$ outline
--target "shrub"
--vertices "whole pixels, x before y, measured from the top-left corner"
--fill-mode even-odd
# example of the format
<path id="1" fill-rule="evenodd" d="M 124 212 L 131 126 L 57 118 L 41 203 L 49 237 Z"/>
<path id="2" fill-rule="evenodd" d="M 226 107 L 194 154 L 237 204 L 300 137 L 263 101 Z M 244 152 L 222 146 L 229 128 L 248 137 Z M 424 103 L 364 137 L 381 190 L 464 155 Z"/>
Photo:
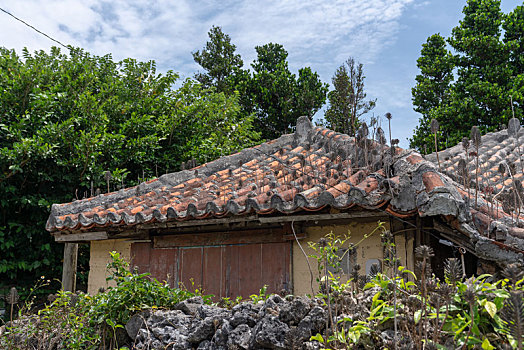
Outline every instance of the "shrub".
<path id="1" fill-rule="evenodd" d="M 420 348 L 435 349 L 469 349 L 522 348 L 522 334 L 524 330 L 524 274 L 520 266 L 509 266 L 502 272 L 507 278 L 498 280 L 488 274 L 464 279 L 460 262 L 456 259 L 449 259 L 445 267 L 445 277 L 443 281 L 432 275 L 429 259 L 433 254 L 432 248 L 425 246 L 417 247 L 415 252 L 421 260 L 417 266 L 417 275 L 398 264 L 392 235 L 383 229 L 384 259 L 384 273 L 378 272 L 369 277 L 362 291 L 354 287 L 359 274 L 350 274 L 348 282 L 342 283 L 339 275 L 321 269 L 327 278 L 321 280 L 324 292 L 316 296 L 325 299 L 331 322 L 323 333 L 314 335 L 311 339 L 319 341 L 327 349 L 373 349 L 377 348 L 400 349 Z M 335 239 L 331 233 L 321 243 L 320 253 L 315 256 L 319 261 L 319 267 L 328 265 L 337 266 L 339 257 L 334 243 L 345 243 L 345 239 Z"/>
<path id="2" fill-rule="evenodd" d="M 99 324 L 107 323 L 107 319 L 116 324 L 124 324 L 134 314 L 141 310 L 151 308 L 163 308 L 168 309 L 173 307 L 179 302 L 197 295 L 201 295 L 198 290 L 194 293 L 190 292 L 186 289 L 170 288 L 169 285 L 150 278 L 148 273 L 138 274 L 129 270 L 129 263 L 125 262 L 117 252 L 110 252 L 112 260 L 108 265 L 111 273 L 108 279 L 116 281 L 116 287 L 109 287 L 106 292 L 100 293 L 93 297 L 93 303 L 90 311 L 93 321 Z M 206 296 L 202 296 L 209 302 L 210 298 Z"/>
<path id="3" fill-rule="evenodd" d="M 122 259 L 118 253 L 110 252 L 112 261 L 108 265 L 110 272 L 110 278 L 116 282 L 116 286 L 94 296 L 83 293 L 75 294 L 64 291 L 59 291 L 50 304 L 38 312 L 38 316 L 20 312 L 18 320 L 6 324 L 5 332 L 0 339 L 0 348 L 8 348 L 27 349 L 40 348 L 77 349 L 119 348 L 116 342 L 116 330 L 123 327 L 132 315 L 144 309 L 157 308 L 172 308 L 180 301 L 196 296 L 202 296 L 205 302 L 210 303 L 210 296 L 204 296 L 199 291 L 193 292 L 177 288 L 171 288 L 166 284 L 150 278 L 148 274 L 139 274 L 129 271 L 129 264 Z M 21 310 L 30 310 L 27 306 Z"/>

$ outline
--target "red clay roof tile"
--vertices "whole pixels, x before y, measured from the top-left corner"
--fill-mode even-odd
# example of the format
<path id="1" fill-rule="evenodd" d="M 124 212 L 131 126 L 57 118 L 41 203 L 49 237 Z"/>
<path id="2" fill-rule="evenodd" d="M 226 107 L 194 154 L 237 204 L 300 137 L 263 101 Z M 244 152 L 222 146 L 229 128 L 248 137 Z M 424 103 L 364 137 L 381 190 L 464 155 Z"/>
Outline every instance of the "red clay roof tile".
<path id="1" fill-rule="evenodd" d="M 300 118 L 297 134 L 285 135 L 280 138 L 200 166 L 196 168 L 166 175 L 131 188 L 108 194 L 53 206 L 46 227 L 49 231 L 97 229 L 101 227 L 114 228 L 148 222 L 176 220 L 184 221 L 193 220 L 198 224 L 198 219 L 231 215 L 243 215 L 255 212 L 262 215 L 278 211 L 288 213 L 304 210 L 320 210 L 328 206 L 338 209 L 345 209 L 357 206 L 364 208 L 386 208 L 387 212 L 400 218 L 416 215 L 449 215 L 447 207 L 457 207 L 457 229 L 468 224 L 468 203 L 472 202 L 474 195 L 470 190 L 470 199 L 462 186 L 463 180 L 455 175 L 456 183 L 439 172 L 436 165 L 424 159 L 416 152 L 395 147 L 395 155 L 392 159 L 388 148 L 372 143 L 377 152 L 371 152 L 356 145 L 354 138 L 320 127 L 313 127 L 307 118 Z M 492 176 L 490 184 L 501 191 L 503 181 L 507 186 L 511 182 L 507 175 L 501 179 L 496 162 L 506 158 L 505 150 L 488 143 L 489 153 L 485 158 L 486 168 L 481 177 Z M 480 193 L 481 208 L 473 215 L 484 231 L 489 228 L 491 218 L 499 217 L 508 221 L 508 214 L 499 214 L 499 209 L 491 209 Z M 449 151 L 442 164 L 444 171 L 455 171 L 460 155 Z M 417 196 L 416 204 L 405 203 L 403 211 L 396 207 L 399 201 L 414 201 L 407 193 Z M 449 203 L 443 206 L 432 207 L 433 200 Z M 505 147 L 512 151 L 513 143 L 508 142 Z M 418 193 L 426 193 L 426 197 L 419 197 Z"/>
<path id="2" fill-rule="evenodd" d="M 422 176 L 423 182 L 427 192 L 431 192 L 433 190 L 437 187 L 441 187 L 445 185 L 444 184 L 441 179 L 439 175 L 435 172 L 431 171 L 427 171 L 429 172 L 425 172 Z"/>

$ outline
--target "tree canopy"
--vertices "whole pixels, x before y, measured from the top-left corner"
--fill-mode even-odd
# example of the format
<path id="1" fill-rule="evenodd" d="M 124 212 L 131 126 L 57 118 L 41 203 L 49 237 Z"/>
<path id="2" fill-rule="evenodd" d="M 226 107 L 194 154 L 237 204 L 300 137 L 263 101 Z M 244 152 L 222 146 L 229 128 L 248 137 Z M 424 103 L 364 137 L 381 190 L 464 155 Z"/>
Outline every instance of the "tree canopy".
<path id="1" fill-rule="evenodd" d="M 326 84 L 322 83 L 318 74 L 309 67 L 299 68 L 298 77 L 290 71 L 287 60 L 288 53 L 281 44 L 271 43 L 255 47 L 257 57 L 251 64 L 252 70 L 243 69 L 241 57 L 234 53 L 236 47 L 231 42 L 229 36 L 223 33 L 220 27 L 213 27 L 209 33 L 209 39 L 201 53 L 194 55 L 195 61 L 206 70 L 206 74 L 197 73 L 197 80 L 204 82 L 209 82 L 218 89 L 230 93 L 239 92 L 241 112 L 244 116 L 255 115 L 254 124 L 264 139 L 272 139 L 292 131 L 298 117 L 305 115 L 311 118 L 324 104 L 328 89 Z"/>
<path id="2" fill-rule="evenodd" d="M 417 85 L 412 89 L 414 107 L 422 116 L 410 142 L 411 146 L 423 150 L 426 144 L 429 151 L 433 150 L 429 125 L 432 118 L 440 123 L 441 142 L 447 141 L 451 144 L 455 144 L 468 135 L 472 127 L 476 125 L 484 132 L 492 131 L 503 127 L 513 115 L 518 118 L 522 118 L 524 98 L 524 72 L 522 68 L 522 43 L 524 31 L 524 6 L 518 6 L 509 14 L 502 13 L 499 0 L 468 0 L 463 10 L 464 17 L 452 31 L 451 36 L 446 40 L 450 47 L 449 51 L 442 37 L 438 34 L 431 36 L 423 46 L 417 65 L 422 72 L 416 77 Z"/>
<path id="3" fill-rule="evenodd" d="M 327 84 L 322 83 L 317 73 L 307 67 L 300 69 L 298 77 L 289 70 L 287 59 L 288 53 L 281 44 L 270 43 L 255 48 L 258 56 L 252 64 L 253 72 L 248 83 L 252 104 L 256 116 L 255 123 L 257 130 L 261 131 L 262 137 L 271 139 L 292 131 L 299 117 L 304 115 L 311 117 L 321 108 L 325 101 L 327 90 Z"/>
<path id="4" fill-rule="evenodd" d="M 241 115 L 238 94 L 225 94 L 206 90 L 202 85 L 189 79 L 179 83 L 180 88 L 173 88 L 179 77 L 171 71 L 158 75 L 154 62 L 139 62 L 130 58 L 117 63 L 109 56 L 93 56 L 80 49 L 72 49 L 65 54 L 55 47 L 48 53 L 40 51 L 30 55 L 25 49 L 21 58 L 12 50 L 0 48 L 0 159 L 0 251 L 0 280 L 4 285 L 16 282 L 19 286 L 41 275 L 59 277 L 62 244 L 53 244 L 51 235 L 44 230 L 51 204 L 70 201 L 90 196 L 98 188 L 105 192 L 107 188 L 103 175 L 107 171 L 111 172 L 110 190 L 131 186 L 147 179 L 178 170 L 182 162 L 193 158 L 200 162 L 208 161 L 254 144 L 259 138 L 259 133 L 253 131 L 253 117 Z"/>
<path id="5" fill-rule="evenodd" d="M 377 100 L 365 100 L 367 95 L 364 89 L 364 81 L 363 64 L 355 62 L 354 58 L 350 57 L 345 63 L 338 67 L 332 79 L 333 89 L 328 94 L 329 105 L 324 116 L 328 126 L 334 130 L 354 136 L 360 124 L 360 117 L 374 108 Z"/>
<path id="6" fill-rule="evenodd" d="M 195 75 L 196 80 L 200 82 L 205 87 L 214 87 L 219 91 L 226 92 L 230 86 L 227 79 L 244 65 L 240 55 L 235 53 L 236 49 L 235 45 L 231 43 L 231 39 L 229 35 L 223 33 L 220 27 L 213 26 L 208 33 L 209 39 L 205 46 L 202 50 L 193 53 L 193 58 L 205 71 L 205 73 L 200 72 Z"/>
<path id="7" fill-rule="evenodd" d="M 417 65 L 420 70 L 420 74 L 416 76 L 417 85 L 412 90 L 414 110 L 422 115 L 419 124 L 416 128 L 411 143 L 413 145 L 423 145 L 427 144 L 426 148 L 434 143 L 429 141 L 432 134 L 430 124 L 435 115 L 437 115 L 450 99 L 450 85 L 454 78 L 453 73 L 454 66 L 453 57 L 446 47 L 446 40 L 439 34 L 434 34 L 427 39 L 427 42 L 422 45 L 421 55 L 417 60 Z"/>

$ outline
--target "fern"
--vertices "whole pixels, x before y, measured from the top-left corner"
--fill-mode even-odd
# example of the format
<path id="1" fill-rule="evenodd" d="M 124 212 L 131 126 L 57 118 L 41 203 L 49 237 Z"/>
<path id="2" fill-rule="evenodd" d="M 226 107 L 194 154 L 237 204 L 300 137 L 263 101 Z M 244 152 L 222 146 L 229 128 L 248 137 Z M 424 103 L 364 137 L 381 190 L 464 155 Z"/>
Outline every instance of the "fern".
<path id="1" fill-rule="evenodd" d="M 501 311 L 501 317 L 504 323 L 507 328 L 506 331 L 513 336 L 517 343 L 517 349 L 522 350 L 522 334 L 524 330 L 524 305 L 523 300 L 522 291 L 512 291 L 510 295 Z"/>

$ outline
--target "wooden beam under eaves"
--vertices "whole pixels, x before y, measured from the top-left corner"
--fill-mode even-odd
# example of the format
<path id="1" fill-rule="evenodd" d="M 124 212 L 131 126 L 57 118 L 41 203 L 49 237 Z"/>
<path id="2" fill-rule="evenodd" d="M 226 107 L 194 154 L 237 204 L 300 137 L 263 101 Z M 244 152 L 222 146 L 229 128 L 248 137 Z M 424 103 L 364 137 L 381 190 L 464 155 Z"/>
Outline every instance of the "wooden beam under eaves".
<path id="1" fill-rule="evenodd" d="M 387 215 L 378 211 L 367 210 L 363 211 L 335 213 L 296 215 L 293 214 L 277 216 L 262 216 L 258 215 L 242 216 L 234 216 L 223 218 L 200 219 L 196 219 L 184 221 L 173 221 L 165 223 L 155 223 L 138 225 L 143 230 L 152 229 L 163 229 L 183 227 L 190 227 L 210 225 L 230 224 L 232 223 L 247 222 L 265 224 L 269 223 L 300 222 L 311 222 L 327 220 L 335 220 L 361 218 L 374 218 L 387 217 Z"/>
<path id="2" fill-rule="evenodd" d="M 55 234 L 55 241 L 58 242 L 70 243 L 77 242 L 95 241 L 100 240 L 104 240 L 108 239 L 108 235 L 106 231 L 98 231 L 96 232 L 85 232 L 81 233 L 61 234 Z"/>

